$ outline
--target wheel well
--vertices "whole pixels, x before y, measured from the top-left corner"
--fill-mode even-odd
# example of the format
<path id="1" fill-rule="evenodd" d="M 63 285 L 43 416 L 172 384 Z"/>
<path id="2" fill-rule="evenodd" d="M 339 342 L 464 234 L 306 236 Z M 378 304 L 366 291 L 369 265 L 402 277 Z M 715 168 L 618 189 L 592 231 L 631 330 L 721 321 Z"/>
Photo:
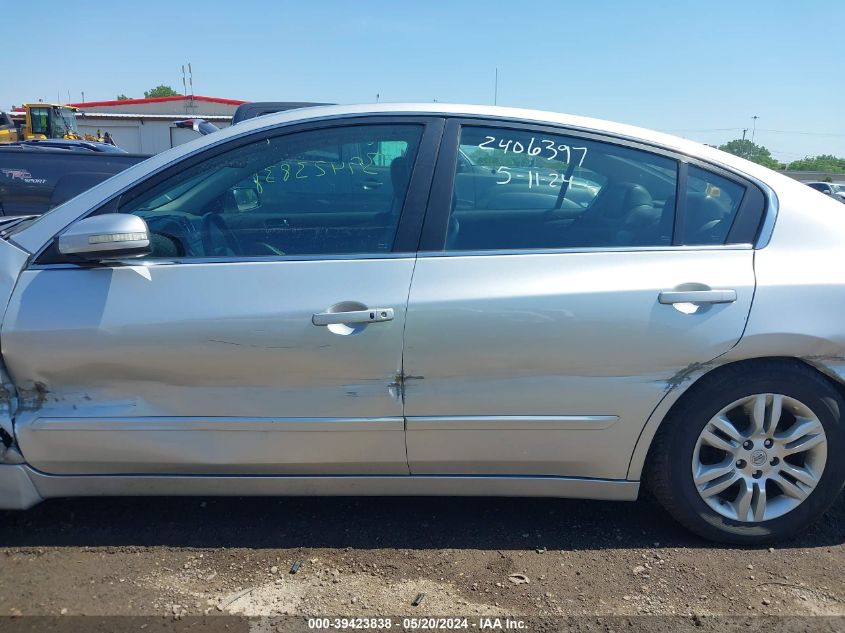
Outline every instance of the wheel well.
<path id="1" fill-rule="evenodd" d="M 845 384 L 840 377 L 832 372 L 826 371 L 818 366 L 802 359 L 791 359 L 800 363 L 804 366 L 809 368 L 813 371 L 821 376 L 829 382 L 838 392 L 841 397 L 845 400 Z"/>
<path id="2" fill-rule="evenodd" d="M 650 441 L 642 472 L 644 478 L 654 457 L 655 440 L 665 422 L 692 394 L 706 387 L 708 383 L 724 373 L 739 371 L 748 372 L 761 371 L 775 367 L 796 369 L 800 371 L 810 371 L 819 376 L 834 387 L 845 401 L 845 383 L 811 363 L 797 357 L 760 357 L 751 359 L 745 359 L 724 364 L 714 368 L 698 377 L 671 406 L 662 417 Z"/>

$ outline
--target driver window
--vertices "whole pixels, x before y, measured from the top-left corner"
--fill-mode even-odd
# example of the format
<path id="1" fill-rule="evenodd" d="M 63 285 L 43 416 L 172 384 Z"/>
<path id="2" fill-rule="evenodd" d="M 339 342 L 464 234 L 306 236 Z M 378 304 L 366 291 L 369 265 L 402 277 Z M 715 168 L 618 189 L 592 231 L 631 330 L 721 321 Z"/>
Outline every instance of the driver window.
<path id="1" fill-rule="evenodd" d="M 136 214 L 147 222 L 151 234 L 152 258 L 230 258 L 299 255 L 365 254 L 391 251 L 422 132 L 422 125 L 371 125 L 339 127 L 263 139 L 213 156 L 166 179 L 137 195 L 122 198 L 118 212 Z"/>

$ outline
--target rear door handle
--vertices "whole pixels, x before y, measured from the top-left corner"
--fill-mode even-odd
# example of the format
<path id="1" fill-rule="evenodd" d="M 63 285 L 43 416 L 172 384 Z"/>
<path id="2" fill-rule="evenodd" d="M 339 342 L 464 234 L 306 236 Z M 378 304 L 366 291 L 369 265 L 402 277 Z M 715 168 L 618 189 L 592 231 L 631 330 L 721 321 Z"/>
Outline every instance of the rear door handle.
<path id="1" fill-rule="evenodd" d="M 658 299 L 660 304 L 692 303 L 705 303 L 709 304 L 732 303 L 736 301 L 737 297 L 736 291 L 732 289 L 715 289 L 711 290 L 669 291 L 660 291 Z"/>
<path id="2" fill-rule="evenodd" d="M 336 324 L 359 324 L 378 323 L 390 321 L 394 319 L 394 308 L 370 308 L 372 309 L 338 312 L 329 312 L 319 313 L 312 315 L 312 323 L 316 326 L 326 326 Z"/>

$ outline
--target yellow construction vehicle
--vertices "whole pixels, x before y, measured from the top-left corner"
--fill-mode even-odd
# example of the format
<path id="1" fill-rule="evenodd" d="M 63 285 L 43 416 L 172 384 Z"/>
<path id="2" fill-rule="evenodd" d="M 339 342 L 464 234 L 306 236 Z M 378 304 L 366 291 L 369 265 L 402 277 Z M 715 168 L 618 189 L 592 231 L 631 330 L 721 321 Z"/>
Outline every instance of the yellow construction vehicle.
<path id="1" fill-rule="evenodd" d="M 43 139 L 62 139 L 96 141 L 102 142 L 104 140 L 93 135 L 84 135 L 79 132 L 75 114 L 78 109 L 72 106 L 53 104 L 38 103 L 34 104 L 25 104 L 22 109 L 7 113 L 0 111 L 0 143 L 9 143 L 28 140 Z"/>

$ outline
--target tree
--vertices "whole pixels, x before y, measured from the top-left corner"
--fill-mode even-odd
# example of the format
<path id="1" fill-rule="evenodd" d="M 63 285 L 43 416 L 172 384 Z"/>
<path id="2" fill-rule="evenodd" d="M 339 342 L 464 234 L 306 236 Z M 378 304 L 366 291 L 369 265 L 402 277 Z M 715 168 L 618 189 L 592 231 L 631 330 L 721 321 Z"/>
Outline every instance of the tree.
<path id="1" fill-rule="evenodd" d="M 736 139 L 717 147 L 721 150 L 746 159 L 772 169 L 779 169 L 781 165 L 777 160 L 772 157 L 770 151 L 763 146 L 758 145 L 747 139 Z"/>
<path id="2" fill-rule="evenodd" d="M 160 85 L 148 91 L 144 91 L 145 98 L 167 97 L 170 96 L 179 96 L 180 93 L 177 92 L 169 86 L 164 85 Z"/>
<path id="3" fill-rule="evenodd" d="M 131 98 L 122 93 L 118 95 L 117 96 L 117 100 L 128 100 Z"/>
<path id="4" fill-rule="evenodd" d="M 831 155 L 819 155 L 815 157 L 810 157 L 790 162 L 787 169 L 797 171 L 814 171 L 832 173 L 845 173 L 845 158 L 838 157 Z"/>

